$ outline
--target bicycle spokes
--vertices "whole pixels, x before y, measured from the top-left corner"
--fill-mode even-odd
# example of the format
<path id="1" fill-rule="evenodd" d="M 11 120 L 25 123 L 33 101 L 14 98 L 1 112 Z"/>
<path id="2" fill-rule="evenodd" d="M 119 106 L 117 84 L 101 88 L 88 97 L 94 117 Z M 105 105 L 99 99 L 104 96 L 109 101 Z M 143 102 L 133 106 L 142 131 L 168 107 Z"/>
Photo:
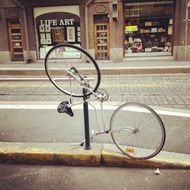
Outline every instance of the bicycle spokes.
<path id="1" fill-rule="evenodd" d="M 46 56 L 45 63 L 45 68 L 47 75 L 52 83 L 57 89 L 66 94 L 75 97 L 83 97 L 84 95 L 82 92 L 82 88 L 87 87 L 89 91 L 89 95 L 96 91 L 100 83 L 100 71 L 95 61 L 87 52 L 80 48 L 80 47 L 69 44 L 63 44 L 55 46 L 48 52 Z"/>
<path id="2" fill-rule="evenodd" d="M 62 44 L 53 47 L 47 54 L 45 60 L 45 70 L 49 79 L 57 89 L 71 97 L 79 97 L 83 98 L 84 120 L 85 136 L 85 140 L 78 144 L 81 146 L 85 144 L 85 149 L 90 149 L 90 141 L 94 134 L 89 135 L 88 101 L 92 93 L 100 102 L 103 121 L 103 130 L 99 130 L 95 135 L 110 133 L 115 144 L 122 153 L 132 158 L 139 159 L 146 159 L 151 158 L 160 152 L 165 142 L 165 129 L 161 119 L 156 112 L 149 107 L 143 104 L 132 102 L 134 103 L 127 103 L 122 105 L 115 110 L 111 117 L 110 124 L 110 129 L 106 129 L 105 126 L 104 114 L 102 102 L 107 100 L 109 98 L 109 94 L 103 89 L 98 89 L 100 83 L 101 77 L 99 68 L 95 60 L 84 50 L 77 46 L 69 44 Z M 61 113 L 66 113 L 73 117 L 71 106 L 68 101 L 64 101 L 59 104 L 57 110 Z M 94 105 L 92 107 L 96 109 Z"/>
<path id="3" fill-rule="evenodd" d="M 121 106 L 117 109 L 116 109 L 111 118 L 110 123 L 110 130 L 112 138 L 117 147 L 126 155 L 136 159 L 147 159 L 152 157 L 159 153 L 163 146 L 165 141 L 165 130 L 162 122 L 160 118 L 152 109 L 147 106 L 143 104 L 137 103 L 126 103 Z"/>

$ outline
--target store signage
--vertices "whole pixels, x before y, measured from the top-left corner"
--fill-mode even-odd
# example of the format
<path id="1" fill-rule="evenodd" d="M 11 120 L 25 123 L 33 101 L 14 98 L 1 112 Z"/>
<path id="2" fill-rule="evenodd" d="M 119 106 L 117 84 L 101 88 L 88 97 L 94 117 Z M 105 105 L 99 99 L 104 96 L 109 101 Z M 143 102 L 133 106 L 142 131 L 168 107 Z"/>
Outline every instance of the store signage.
<path id="1" fill-rule="evenodd" d="M 57 48 L 56 51 L 53 51 L 50 57 L 52 59 L 81 59 L 81 52 L 78 51 L 72 48 Z M 43 59 L 45 58 L 46 54 L 53 46 L 45 46 L 47 47 L 40 48 L 40 58 Z M 77 46 L 78 46 L 78 44 L 74 44 Z"/>
<path id="2" fill-rule="evenodd" d="M 129 25 L 131 26 L 127 26 L 126 25 L 125 30 L 126 33 L 138 31 L 138 26 L 136 25 Z"/>
<path id="3" fill-rule="evenodd" d="M 81 53 L 78 51 L 74 49 L 70 48 L 58 48 L 56 51 L 55 50 L 51 56 L 51 58 L 57 59 L 56 58 L 71 59 L 77 59 L 81 58 Z"/>
<path id="4" fill-rule="evenodd" d="M 94 14 L 108 14 L 108 8 L 107 4 L 98 4 L 94 6 Z"/>
<path id="5" fill-rule="evenodd" d="M 5 9 L 5 14 L 7 19 L 9 19 L 20 18 L 20 14 L 19 9 L 15 8 L 7 8 L 9 9 Z"/>
<path id="6" fill-rule="evenodd" d="M 44 25 L 55 26 L 69 26 L 74 25 L 74 19 L 59 19 L 61 20 L 54 19 L 50 19 L 48 20 L 40 20 L 40 25 Z"/>

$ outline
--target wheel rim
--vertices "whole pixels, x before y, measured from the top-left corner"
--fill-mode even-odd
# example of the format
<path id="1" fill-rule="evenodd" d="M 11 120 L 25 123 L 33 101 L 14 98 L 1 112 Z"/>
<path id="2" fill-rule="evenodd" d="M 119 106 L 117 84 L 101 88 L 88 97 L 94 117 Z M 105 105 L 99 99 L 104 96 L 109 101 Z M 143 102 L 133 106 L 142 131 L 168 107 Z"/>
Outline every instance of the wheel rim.
<path id="1" fill-rule="evenodd" d="M 117 147 L 121 150 L 121 152 L 128 156 L 132 158 L 139 159 L 148 159 L 153 157 L 159 153 L 164 145 L 165 141 L 165 131 L 164 126 L 162 121 L 155 111 L 143 104 L 137 103 L 126 103 L 118 108 L 113 114 L 110 121 L 110 130 L 112 138 Z"/>
<path id="2" fill-rule="evenodd" d="M 45 70 L 48 77 L 52 83 L 57 89 L 66 94 L 71 96 L 78 97 L 84 97 L 82 89 L 84 88 L 84 85 L 81 85 L 81 79 L 78 74 L 76 77 L 75 79 L 70 73 L 72 67 L 76 68 L 80 75 L 85 78 L 85 81 L 88 81 L 89 92 L 86 94 L 89 95 L 96 91 L 100 83 L 100 71 L 98 66 L 94 59 L 85 51 L 79 47 L 69 44 L 66 44 L 62 45 L 58 45 L 52 48 L 47 54 L 45 60 Z"/>

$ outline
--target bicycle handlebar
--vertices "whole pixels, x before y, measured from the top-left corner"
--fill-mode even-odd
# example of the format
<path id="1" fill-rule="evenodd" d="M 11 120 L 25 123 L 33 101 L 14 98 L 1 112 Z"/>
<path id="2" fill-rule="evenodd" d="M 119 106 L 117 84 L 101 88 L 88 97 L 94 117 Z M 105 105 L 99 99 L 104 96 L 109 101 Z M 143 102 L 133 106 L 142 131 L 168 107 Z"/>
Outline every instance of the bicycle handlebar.
<path id="1" fill-rule="evenodd" d="M 108 100 L 109 96 L 109 95 L 106 90 L 103 89 L 99 90 L 98 89 L 95 93 L 92 89 L 93 89 L 90 85 L 88 80 L 83 76 L 79 73 L 79 71 L 74 67 L 72 67 L 69 69 L 65 71 L 78 82 L 79 82 L 81 86 L 82 86 L 94 95 L 96 98 L 101 100 L 102 102 Z"/>

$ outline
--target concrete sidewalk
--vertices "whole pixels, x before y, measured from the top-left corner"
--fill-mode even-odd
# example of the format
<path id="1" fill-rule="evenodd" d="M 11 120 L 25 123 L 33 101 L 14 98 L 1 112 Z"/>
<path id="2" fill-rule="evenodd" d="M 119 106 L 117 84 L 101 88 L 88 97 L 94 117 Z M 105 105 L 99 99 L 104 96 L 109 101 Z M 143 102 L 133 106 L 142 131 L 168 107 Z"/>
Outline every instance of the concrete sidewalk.
<path id="1" fill-rule="evenodd" d="M 101 74 L 106 75 L 115 75 L 136 74 L 155 74 L 176 73 L 190 73 L 190 61 L 177 61 L 170 59 L 157 58 L 154 60 L 127 60 L 119 63 L 115 63 L 108 61 L 97 61 L 101 71 Z M 33 63 L 27 64 L 23 62 L 17 63 L 5 63 L 0 64 L 0 77 L 20 77 L 27 76 L 33 78 L 33 76 L 38 76 L 42 77 L 45 76 L 44 62 L 42 61 L 37 62 L 39 63 Z M 88 70 L 89 65 L 85 65 L 85 69 L 86 67 Z"/>
<path id="2" fill-rule="evenodd" d="M 31 164 L 60 164 L 72 166 L 100 166 L 123 167 L 148 168 L 154 168 L 177 169 L 190 169 L 190 155 L 184 154 L 175 153 L 167 152 L 163 151 L 153 158 L 148 160 L 137 160 L 131 159 L 125 156 L 119 152 L 115 145 L 107 144 L 91 144 L 93 149 L 89 150 L 84 150 L 84 148 L 79 146 L 72 146 L 67 143 L 18 143 L 0 142 L 0 163 L 8 163 Z"/>

